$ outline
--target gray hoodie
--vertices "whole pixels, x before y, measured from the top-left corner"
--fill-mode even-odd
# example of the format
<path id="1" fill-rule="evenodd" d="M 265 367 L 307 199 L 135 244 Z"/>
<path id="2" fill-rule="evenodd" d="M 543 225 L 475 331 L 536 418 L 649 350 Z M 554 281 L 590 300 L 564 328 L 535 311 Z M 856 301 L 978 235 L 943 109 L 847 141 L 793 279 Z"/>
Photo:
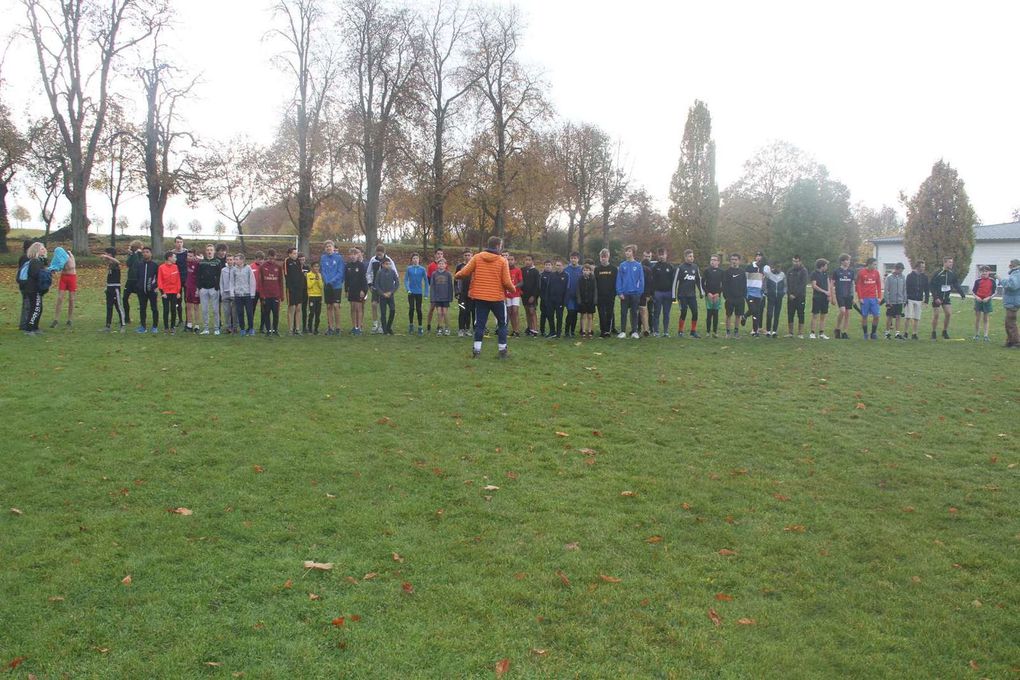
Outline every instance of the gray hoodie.
<path id="1" fill-rule="evenodd" d="M 373 289 L 381 294 L 388 293 L 395 293 L 399 288 L 399 278 L 396 272 L 392 267 L 388 269 L 380 267 L 374 276 L 372 284 Z"/>
<path id="2" fill-rule="evenodd" d="M 238 297 L 253 296 L 255 292 L 256 283 L 254 271 L 247 264 L 242 267 L 231 267 L 223 273 L 230 272 L 230 297 Z"/>
<path id="3" fill-rule="evenodd" d="M 907 301 L 906 284 L 906 279 L 901 272 L 899 275 L 894 272 L 887 276 L 885 282 L 885 300 L 886 304 L 905 304 Z"/>

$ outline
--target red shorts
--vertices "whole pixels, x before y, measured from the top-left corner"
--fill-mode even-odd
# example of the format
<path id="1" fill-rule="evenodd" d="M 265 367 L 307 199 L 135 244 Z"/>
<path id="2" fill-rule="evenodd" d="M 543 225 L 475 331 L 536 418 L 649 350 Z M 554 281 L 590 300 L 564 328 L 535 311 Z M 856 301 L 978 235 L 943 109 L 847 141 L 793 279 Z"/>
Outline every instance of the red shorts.
<path id="1" fill-rule="evenodd" d="M 61 274 L 58 287 L 58 291 L 77 292 L 78 287 L 77 282 L 77 274 Z"/>

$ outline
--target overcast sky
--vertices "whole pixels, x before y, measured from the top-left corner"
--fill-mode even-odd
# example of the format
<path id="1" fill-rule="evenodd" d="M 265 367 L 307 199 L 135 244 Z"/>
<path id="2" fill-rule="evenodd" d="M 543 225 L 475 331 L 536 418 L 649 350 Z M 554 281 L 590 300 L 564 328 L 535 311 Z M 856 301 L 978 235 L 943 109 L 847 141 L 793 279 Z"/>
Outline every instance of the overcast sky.
<path id="1" fill-rule="evenodd" d="M 810 153 L 851 189 L 853 201 L 897 206 L 898 191 L 914 192 L 939 157 L 960 171 L 981 222 L 1009 222 L 1012 210 L 1020 207 L 1020 89 L 1016 84 L 1020 3 L 1008 1 L 932 2 L 897 0 L 844 2 L 739 0 L 695 3 L 660 0 L 518 0 L 527 21 L 524 59 L 544 72 L 551 100 L 561 117 L 598 124 L 621 141 L 635 181 L 645 186 L 664 208 L 688 109 L 695 99 L 706 100 L 712 115 L 720 187 L 738 178 L 743 162 L 765 143 L 783 138 Z M 199 98 L 187 108 L 188 121 L 205 137 L 228 138 L 242 131 L 261 141 L 269 141 L 291 87 L 268 62 L 276 47 L 261 40 L 271 21 L 266 0 L 174 0 L 180 20 L 173 44 L 191 69 L 204 75 Z M 37 89 L 38 71 L 29 43 L 21 42 L 8 56 L 4 97 L 15 111 L 46 106 Z M 194 211 L 178 203 L 167 210 L 183 226 L 196 214 L 208 226 L 216 216 L 206 208 Z M 24 16 L 21 0 L 0 0 L 0 16 L 14 20 Z M 136 200 L 127 211 L 135 225 L 145 216 L 144 201 Z M 108 215 L 100 199 L 93 214 Z M 17 196 L 11 204 L 31 202 Z"/>

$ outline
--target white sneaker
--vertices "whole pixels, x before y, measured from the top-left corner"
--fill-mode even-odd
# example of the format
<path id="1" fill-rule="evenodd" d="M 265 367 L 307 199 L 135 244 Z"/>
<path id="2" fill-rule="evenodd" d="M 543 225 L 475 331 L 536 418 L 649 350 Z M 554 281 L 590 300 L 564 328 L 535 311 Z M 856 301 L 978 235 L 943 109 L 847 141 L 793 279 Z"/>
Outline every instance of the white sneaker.
<path id="1" fill-rule="evenodd" d="M 205 336 L 210 335 L 210 331 L 207 329 L 205 329 L 199 334 Z"/>
<path id="2" fill-rule="evenodd" d="M 627 336 L 628 335 L 624 332 L 620 332 L 617 337 L 619 338 L 617 339 L 625 339 Z"/>
<path id="3" fill-rule="evenodd" d="M 633 332 L 630 337 L 633 339 L 638 339 L 640 338 L 640 334 L 636 332 Z"/>
<path id="4" fill-rule="evenodd" d="M 809 336 L 809 339 L 816 339 L 816 334 L 812 332 Z"/>
<path id="5" fill-rule="evenodd" d="M 795 336 L 791 333 L 789 333 L 785 335 L 785 338 L 792 338 Z"/>
<path id="6" fill-rule="evenodd" d="M 796 337 L 799 339 L 804 339 L 804 335 L 802 334 L 800 334 Z"/>
<path id="7" fill-rule="evenodd" d="M 221 331 L 218 329 L 214 331 L 213 335 L 218 336 L 221 334 Z"/>
<path id="8" fill-rule="evenodd" d="M 830 337 L 823 333 L 819 335 L 819 338 L 823 340 L 828 340 L 830 339 Z"/>

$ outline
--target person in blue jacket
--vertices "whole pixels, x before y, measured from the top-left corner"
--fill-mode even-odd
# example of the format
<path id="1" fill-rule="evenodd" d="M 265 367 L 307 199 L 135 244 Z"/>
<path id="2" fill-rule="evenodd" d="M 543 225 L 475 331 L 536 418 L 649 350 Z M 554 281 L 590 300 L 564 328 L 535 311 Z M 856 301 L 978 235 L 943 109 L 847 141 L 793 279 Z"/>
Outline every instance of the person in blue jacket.
<path id="1" fill-rule="evenodd" d="M 423 335 L 424 331 L 422 323 L 422 308 L 423 298 L 429 294 L 429 283 L 426 268 L 420 265 L 420 257 L 418 253 L 413 253 L 411 257 L 411 264 L 405 272 L 403 283 L 407 292 L 409 328 L 408 335 L 414 335 L 414 318 L 417 313 L 418 336 Z"/>
<path id="2" fill-rule="evenodd" d="M 582 268 L 579 264 L 580 258 L 580 253 L 576 251 L 569 253 L 569 264 L 563 269 L 567 276 L 567 294 L 566 303 L 567 317 L 563 335 L 566 337 L 575 337 L 578 314 L 578 307 L 576 299 L 576 295 L 579 281 L 582 275 Z"/>
<path id="3" fill-rule="evenodd" d="M 547 307 L 550 317 L 551 332 L 545 337 L 553 337 L 558 338 L 562 336 L 563 328 L 563 316 L 564 306 L 567 302 L 569 279 L 564 267 L 562 258 L 554 258 L 554 268 L 547 281 L 545 290 Z"/>
<path id="4" fill-rule="evenodd" d="M 323 297 L 327 310 L 327 336 L 340 335 L 340 301 L 346 273 L 346 265 L 343 257 L 332 240 L 327 240 L 324 244 L 324 251 L 319 261 L 323 285 Z"/>
<path id="5" fill-rule="evenodd" d="M 631 338 L 640 338 L 640 329 L 638 325 L 638 309 L 645 286 L 644 268 L 641 263 L 635 260 L 636 245 L 627 245 L 624 251 L 626 260 L 620 263 L 617 273 L 616 292 L 621 301 L 621 331 L 617 337 L 622 339 L 627 337 L 626 326 L 629 317 L 631 327 Z"/>

